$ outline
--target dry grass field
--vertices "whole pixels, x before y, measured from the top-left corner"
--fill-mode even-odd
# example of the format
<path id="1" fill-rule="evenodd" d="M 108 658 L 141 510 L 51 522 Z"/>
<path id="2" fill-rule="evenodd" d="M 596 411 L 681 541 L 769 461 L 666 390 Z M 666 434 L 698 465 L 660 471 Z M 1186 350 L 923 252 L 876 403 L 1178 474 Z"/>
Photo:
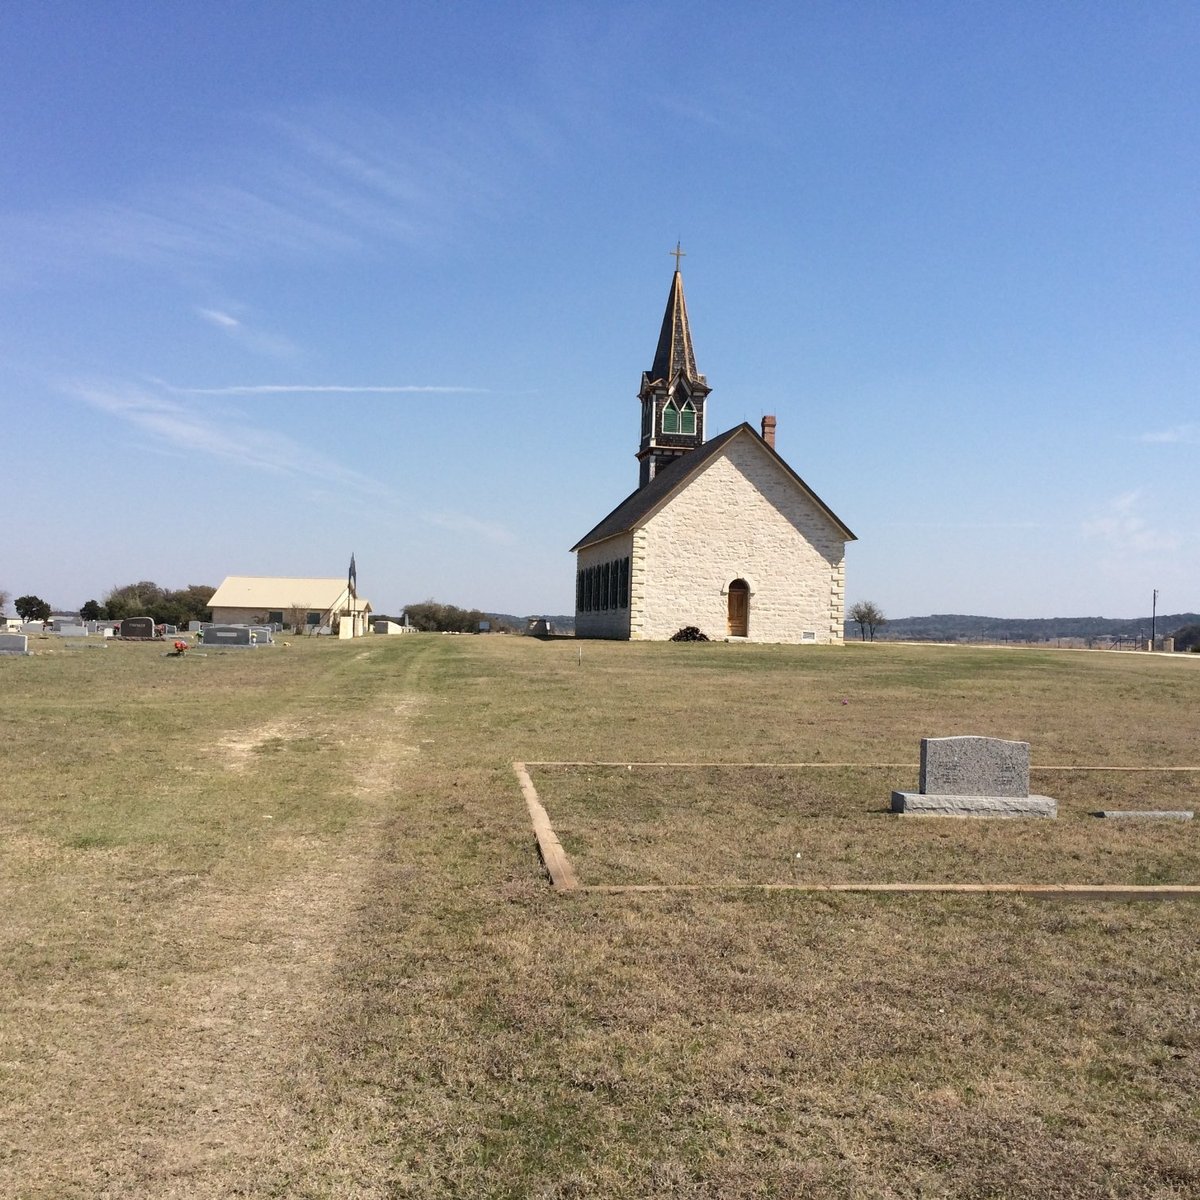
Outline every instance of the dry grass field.
<path id="1" fill-rule="evenodd" d="M 842 649 L 600 644 L 564 642 L 423 635 L 168 659 L 153 645 L 76 648 L 38 639 L 36 657 L 0 659 L 5 724 L 0 819 L 0 1195 L 18 1197 L 1080 1197 L 1200 1197 L 1200 906 L 1191 902 L 1040 901 L 1018 896 L 832 895 L 744 889 L 554 894 L 541 871 L 511 762 L 690 763 L 690 767 L 530 767 L 546 807 L 584 883 L 735 883 L 860 880 L 1200 882 L 1198 823 L 1117 827 L 1086 816 L 1101 806 L 1200 808 L 1200 776 L 1176 772 L 1098 773 L 1080 768 L 1199 766 L 1200 658 L 855 645 Z M 1035 764 L 1035 786 L 1062 801 L 1058 823 L 910 821 L 885 814 L 889 789 L 915 783 L 915 768 L 733 768 L 736 763 L 916 763 L 919 737 L 961 732 L 1030 740 Z"/>

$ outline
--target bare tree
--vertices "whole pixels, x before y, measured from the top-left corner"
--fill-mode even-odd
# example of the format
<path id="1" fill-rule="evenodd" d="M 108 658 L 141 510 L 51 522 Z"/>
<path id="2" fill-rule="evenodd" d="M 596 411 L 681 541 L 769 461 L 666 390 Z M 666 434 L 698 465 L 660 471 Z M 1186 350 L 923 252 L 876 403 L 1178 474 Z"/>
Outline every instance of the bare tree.
<path id="1" fill-rule="evenodd" d="M 886 623 L 886 618 L 881 610 L 871 601 L 858 601 L 851 609 L 849 615 L 851 619 L 859 625 L 861 640 L 874 640 L 877 627 Z"/>

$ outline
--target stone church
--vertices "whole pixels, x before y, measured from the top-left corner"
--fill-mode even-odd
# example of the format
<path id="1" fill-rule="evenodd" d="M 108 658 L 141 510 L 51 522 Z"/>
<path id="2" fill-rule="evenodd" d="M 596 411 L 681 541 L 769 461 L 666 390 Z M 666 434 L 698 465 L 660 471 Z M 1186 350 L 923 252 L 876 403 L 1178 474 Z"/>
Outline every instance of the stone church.
<path id="1" fill-rule="evenodd" d="M 775 416 L 764 416 L 760 432 L 745 422 L 706 441 L 706 405 L 711 389 L 697 369 L 678 258 L 653 364 L 641 377 L 639 487 L 577 542 L 576 637 L 665 641 L 683 627 L 696 626 L 710 638 L 775 643 L 839 643 L 843 642 L 845 544 L 856 537 L 775 451 Z"/>

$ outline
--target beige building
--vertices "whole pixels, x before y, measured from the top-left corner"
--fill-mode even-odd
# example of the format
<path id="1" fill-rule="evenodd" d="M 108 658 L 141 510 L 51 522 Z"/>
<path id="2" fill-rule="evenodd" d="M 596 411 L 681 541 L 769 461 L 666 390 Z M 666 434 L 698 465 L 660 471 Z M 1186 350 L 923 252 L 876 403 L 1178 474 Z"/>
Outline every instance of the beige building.
<path id="1" fill-rule="evenodd" d="M 704 436 L 705 405 L 710 389 L 696 368 L 680 273 L 676 269 L 653 365 L 643 376 L 639 487 L 572 548 L 577 555 L 576 636 L 665 641 L 683 627 L 696 626 L 709 637 L 776 643 L 839 643 L 843 642 L 845 544 L 855 536 L 774 450 L 776 418 L 764 417 L 761 432 L 744 423 L 706 442 Z"/>
<path id="2" fill-rule="evenodd" d="M 361 636 L 367 632 L 371 604 L 353 590 L 348 579 L 256 577 L 229 576 L 225 579 L 209 601 L 215 624 L 263 624 L 276 623 L 304 628 L 314 632 L 321 629 L 337 627 L 338 635 L 343 638 Z"/>

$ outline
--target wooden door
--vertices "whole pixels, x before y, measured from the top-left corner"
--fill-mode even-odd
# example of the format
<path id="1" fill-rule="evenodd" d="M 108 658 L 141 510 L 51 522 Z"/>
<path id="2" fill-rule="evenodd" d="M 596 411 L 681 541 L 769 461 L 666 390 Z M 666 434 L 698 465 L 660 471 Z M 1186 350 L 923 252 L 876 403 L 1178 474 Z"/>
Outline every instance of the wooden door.
<path id="1" fill-rule="evenodd" d="M 748 636 L 749 587 L 745 581 L 740 579 L 730 583 L 728 591 L 728 636 L 744 637 Z"/>

